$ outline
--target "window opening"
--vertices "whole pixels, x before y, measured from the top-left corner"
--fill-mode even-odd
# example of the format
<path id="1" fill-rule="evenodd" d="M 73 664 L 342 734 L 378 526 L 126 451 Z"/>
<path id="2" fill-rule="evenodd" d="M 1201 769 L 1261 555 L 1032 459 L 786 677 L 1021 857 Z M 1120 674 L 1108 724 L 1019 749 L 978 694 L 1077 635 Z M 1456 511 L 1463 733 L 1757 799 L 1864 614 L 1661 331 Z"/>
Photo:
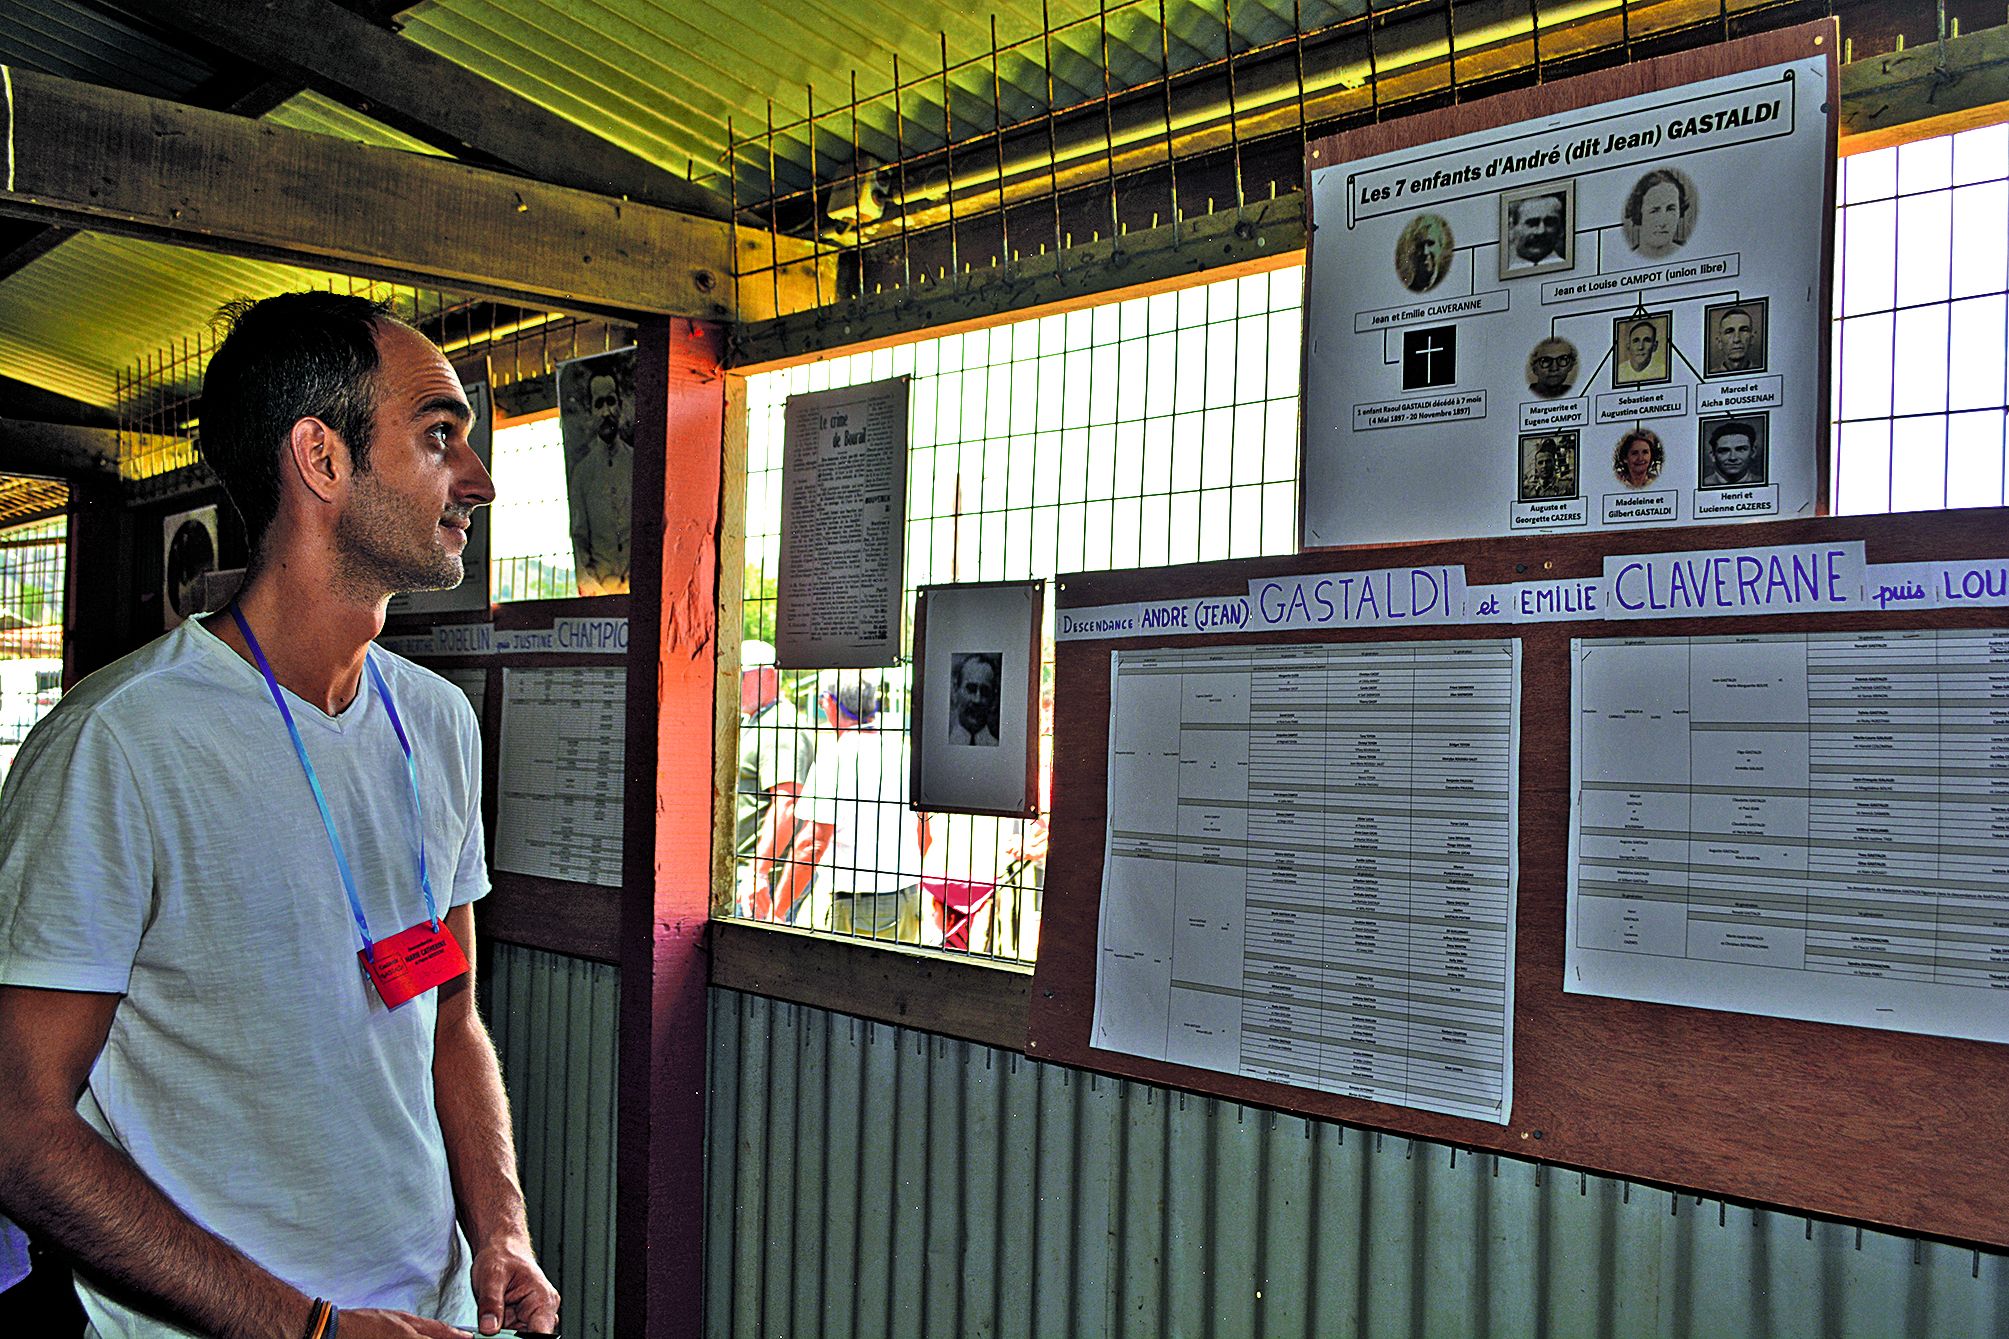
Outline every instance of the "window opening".
<path id="1" fill-rule="evenodd" d="M 23 739 L 61 697 L 68 524 L 66 515 L 0 528 L 0 786 L 3 782 Z"/>

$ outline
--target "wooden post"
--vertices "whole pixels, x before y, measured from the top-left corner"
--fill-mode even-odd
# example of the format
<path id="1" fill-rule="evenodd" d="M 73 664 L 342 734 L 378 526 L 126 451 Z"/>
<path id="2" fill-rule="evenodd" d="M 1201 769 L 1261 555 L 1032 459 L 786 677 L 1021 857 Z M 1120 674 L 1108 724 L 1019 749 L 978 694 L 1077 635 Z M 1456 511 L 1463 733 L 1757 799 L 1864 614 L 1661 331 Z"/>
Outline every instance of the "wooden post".
<path id="1" fill-rule="evenodd" d="M 621 916 L 621 1020 L 615 1330 L 622 1335 L 695 1339 L 701 1332 L 708 913 L 713 841 L 714 693 L 718 648 L 716 608 L 726 384 L 723 326 L 679 318 L 650 318 L 638 330 L 626 780 L 626 844 Z"/>

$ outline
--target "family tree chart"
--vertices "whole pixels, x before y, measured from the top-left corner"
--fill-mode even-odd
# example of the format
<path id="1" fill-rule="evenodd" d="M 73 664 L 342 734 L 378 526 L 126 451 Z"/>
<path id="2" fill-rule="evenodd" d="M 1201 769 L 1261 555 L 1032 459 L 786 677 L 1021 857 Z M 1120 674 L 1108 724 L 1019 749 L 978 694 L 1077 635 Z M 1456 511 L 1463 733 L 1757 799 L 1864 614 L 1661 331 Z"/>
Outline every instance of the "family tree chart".
<path id="1" fill-rule="evenodd" d="M 1575 992 L 1988 1040 L 2009 1041 L 2009 666 L 2009 630 L 1936 630 L 1572 641 L 1573 687 L 1571 864 L 1565 988 Z"/>
<path id="2" fill-rule="evenodd" d="M 1151 649 L 1113 653 L 1107 834 L 1091 1045 L 1326 1092 L 1504 1123 L 1511 1107 L 1519 642 L 1492 640 Z"/>
<path id="3" fill-rule="evenodd" d="M 1811 515 L 1823 432 L 1827 239 L 1832 235 L 1829 57 L 1825 54 L 1596 101 L 1599 75 L 1498 101 L 1552 112 L 1472 131 L 1488 104 L 1414 118 L 1414 128 L 1373 127 L 1312 146 L 1303 462 L 1303 544 L 1310 546 Z"/>

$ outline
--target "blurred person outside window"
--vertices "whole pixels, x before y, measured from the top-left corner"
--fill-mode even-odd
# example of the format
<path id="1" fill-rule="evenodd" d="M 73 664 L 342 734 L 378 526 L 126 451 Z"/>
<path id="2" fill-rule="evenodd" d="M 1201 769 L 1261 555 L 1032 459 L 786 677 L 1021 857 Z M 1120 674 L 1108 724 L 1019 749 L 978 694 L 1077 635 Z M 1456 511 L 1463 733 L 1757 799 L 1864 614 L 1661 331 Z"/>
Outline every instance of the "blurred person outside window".
<path id="1" fill-rule="evenodd" d="M 753 904 L 756 918 L 906 943 L 941 942 L 931 903 L 921 894 L 922 819 L 908 807 L 910 755 L 905 733 L 881 729 L 879 689 L 857 672 L 827 671 L 818 679 L 818 709 L 829 729 L 818 740 L 815 760 L 793 808 L 792 834 L 781 830 L 781 806 L 771 806 L 756 853 Z M 771 894 L 762 894 L 771 877 Z"/>
<path id="2" fill-rule="evenodd" d="M 757 880 L 754 867 L 761 836 L 772 812 L 782 842 L 792 841 L 794 804 L 815 752 L 803 713 L 782 694 L 774 647 L 765 641 L 749 640 L 742 642 L 740 712 L 735 813 L 736 907 L 740 915 L 752 915 L 758 881 L 761 900 L 771 899 L 771 861 Z"/>

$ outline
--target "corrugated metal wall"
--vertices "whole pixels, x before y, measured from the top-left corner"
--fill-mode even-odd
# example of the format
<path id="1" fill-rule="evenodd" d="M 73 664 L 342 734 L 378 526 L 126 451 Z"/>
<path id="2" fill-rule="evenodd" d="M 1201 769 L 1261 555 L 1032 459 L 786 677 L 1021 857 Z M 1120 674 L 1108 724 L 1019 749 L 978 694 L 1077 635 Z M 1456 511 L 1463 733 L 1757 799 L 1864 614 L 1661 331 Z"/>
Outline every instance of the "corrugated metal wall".
<path id="1" fill-rule="evenodd" d="M 563 1332 L 571 1339 L 612 1339 L 619 973 L 612 966 L 490 940 L 479 980 L 482 1005 L 498 1050 L 509 1095 L 532 1234 L 542 1264 L 563 1297 Z"/>
<path id="2" fill-rule="evenodd" d="M 728 990 L 712 994 L 706 1331 L 713 1336 L 1286 1336 L 1351 1337 L 1608 1336 L 1614 1339 L 1878 1339 L 2009 1336 L 2009 1257 L 1749 1208 L 1083 1074 L 999 1051 Z M 1999 1175 L 2001 1150 L 1979 1149 L 1976 1174 Z"/>

